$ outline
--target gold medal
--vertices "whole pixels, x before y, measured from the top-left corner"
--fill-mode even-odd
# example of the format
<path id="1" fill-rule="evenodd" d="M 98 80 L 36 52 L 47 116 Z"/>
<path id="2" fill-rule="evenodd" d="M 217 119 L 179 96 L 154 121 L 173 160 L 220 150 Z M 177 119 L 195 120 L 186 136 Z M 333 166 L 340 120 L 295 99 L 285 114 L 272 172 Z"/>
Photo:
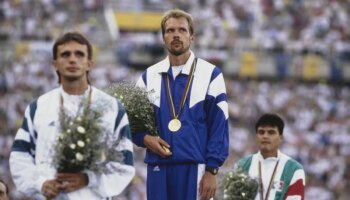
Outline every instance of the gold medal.
<path id="1" fill-rule="evenodd" d="M 171 152 L 169 148 L 163 145 L 161 145 L 161 146 L 165 152 L 170 153 Z"/>
<path id="2" fill-rule="evenodd" d="M 179 120 L 175 118 L 176 119 L 173 119 L 169 122 L 168 127 L 169 130 L 173 132 L 174 132 L 178 131 L 181 127 L 181 123 L 180 120 Z"/>
<path id="3" fill-rule="evenodd" d="M 163 75 L 166 81 L 166 86 L 167 94 L 171 112 L 173 118 L 168 124 L 168 129 L 172 132 L 177 132 L 181 127 L 181 121 L 178 119 L 183 108 L 187 97 L 188 95 L 189 89 L 193 79 L 193 75 L 196 67 L 197 59 L 195 58 L 192 63 L 192 64 L 189 76 L 187 79 L 186 86 L 185 84 L 185 89 L 182 95 L 181 102 L 179 106 L 178 112 L 176 115 L 172 96 L 170 91 L 170 87 L 168 74 L 164 73 Z"/>

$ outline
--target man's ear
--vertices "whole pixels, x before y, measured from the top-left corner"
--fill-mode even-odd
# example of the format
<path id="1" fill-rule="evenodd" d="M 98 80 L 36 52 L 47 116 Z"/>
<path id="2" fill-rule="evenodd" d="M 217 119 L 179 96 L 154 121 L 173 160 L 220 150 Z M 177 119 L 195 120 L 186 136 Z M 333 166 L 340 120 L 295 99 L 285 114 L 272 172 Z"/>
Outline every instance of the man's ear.
<path id="1" fill-rule="evenodd" d="M 195 39 L 195 34 L 193 34 L 190 36 L 190 40 L 193 42 Z"/>
<path id="2" fill-rule="evenodd" d="M 54 67 L 57 72 L 58 70 L 57 61 L 55 59 L 54 61 L 53 59 L 52 64 Z"/>
<path id="3" fill-rule="evenodd" d="M 92 68 L 94 64 L 93 60 L 88 60 L 88 70 L 86 71 L 90 71 Z"/>

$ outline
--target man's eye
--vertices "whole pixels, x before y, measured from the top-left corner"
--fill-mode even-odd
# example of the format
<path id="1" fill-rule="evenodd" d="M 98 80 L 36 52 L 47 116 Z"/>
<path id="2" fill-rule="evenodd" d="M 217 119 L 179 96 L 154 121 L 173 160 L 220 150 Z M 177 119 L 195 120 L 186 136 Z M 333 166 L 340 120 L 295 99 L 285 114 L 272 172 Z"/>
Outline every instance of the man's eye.
<path id="1" fill-rule="evenodd" d="M 275 131 L 270 131 L 268 132 L 271 136 L 272 135 L 276 133 Z"/>
<path id="2" fill-rule="evenodd" d="M 66 53 L 62 53 L 61 56 L 61 57 L 66 58 L 70 56 L 70 53 L 68 52 L 64 52 Z"/>
<path id="3" fill-rule="evenodd" d="M 82 52 L 77 52 L 76 55 L 78 57 L 84 57 L 86 55 Z"/>

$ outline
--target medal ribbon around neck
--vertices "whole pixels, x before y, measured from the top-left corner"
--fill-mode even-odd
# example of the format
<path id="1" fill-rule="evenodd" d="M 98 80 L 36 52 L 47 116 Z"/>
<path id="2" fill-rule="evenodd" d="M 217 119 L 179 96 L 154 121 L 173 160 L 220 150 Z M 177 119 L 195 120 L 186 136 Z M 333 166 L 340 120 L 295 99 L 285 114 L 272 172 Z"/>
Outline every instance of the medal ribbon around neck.
<path id="1" fill-rule="evenodd" d="M 91 85 L 89 91 L 89 92 L 86 104 L 86 107 L 84 108 L 89 108 L 89 107 L 91 103 L 92 90 Z M 64 112 L 64 100 L 62 94 L 60 94 L 60 109 L 63 114 Z"/>
<path id="2" fill-rule="evenodd" d="M 268 188 L 266 193 L 265 198 L 263 198 L 263 194 L 264 190 L 262 179 L 261 164 L 260 160 L 259 163 L 259 180 L 260 184 L 259 182 L 260 192 L 260 200 L 265 200 L 263 199 L 267 200 L 269 195 L 270 189 L 271 191 L 272 183 L 273 181 L 275 176 L 277 167 L 279 163 L 279 159 L 275 165 L 272 176 L 271 176 Z"/>
<path id="3" fill-rule="evenodd" d="M 190 86 L 192 82 L 195 69 L 196 68 L 197 58 L 195 58 L 193 62 L 191 67 L 189 76 L 186 83 L 185 89 L 182 96 L 180 105 L 179 106 L 178 112 L 176 115 L 174 105 L 170 89 L 169 78 L 168 74 L 166 73 L 164 74 L 166 79 L 166 86 L 168 99 L 170 106 L 171 113 L 173 118 L 168 124 L 168 129 L 173 132 L 174 132 L 178 131 L 181 127 L 181 122 L 178 118 L 181 112 L 186 100 Z"/>

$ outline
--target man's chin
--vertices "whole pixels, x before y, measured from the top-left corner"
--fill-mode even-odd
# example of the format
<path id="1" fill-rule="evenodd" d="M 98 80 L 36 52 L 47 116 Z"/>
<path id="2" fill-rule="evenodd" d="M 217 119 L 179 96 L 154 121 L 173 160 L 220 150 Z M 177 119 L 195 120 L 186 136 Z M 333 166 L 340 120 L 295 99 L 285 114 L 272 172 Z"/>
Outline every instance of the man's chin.
<path id="1" fill-rule="evenodd" d="M 262 147 L 260 147 L 260 151 L 263 152 L 269 152 L 270 150 L 270 149 L 264 146 Z"/>
<path id="2" fill-rule="evenodd" d="M 172 50 L 170 53 L 176 56 L 179 56 L 185 53 L 183 52 L 185 51 L 181 50 L 178 51 L 174 50 L 176 51 Z"/>
<path id="3" fill-rule="evenodd" d="M 82 77 L 78 76 L 68 76 L 64 77 L 65 80 L 69 82 L 73 82 L 78 80 Z"/>

